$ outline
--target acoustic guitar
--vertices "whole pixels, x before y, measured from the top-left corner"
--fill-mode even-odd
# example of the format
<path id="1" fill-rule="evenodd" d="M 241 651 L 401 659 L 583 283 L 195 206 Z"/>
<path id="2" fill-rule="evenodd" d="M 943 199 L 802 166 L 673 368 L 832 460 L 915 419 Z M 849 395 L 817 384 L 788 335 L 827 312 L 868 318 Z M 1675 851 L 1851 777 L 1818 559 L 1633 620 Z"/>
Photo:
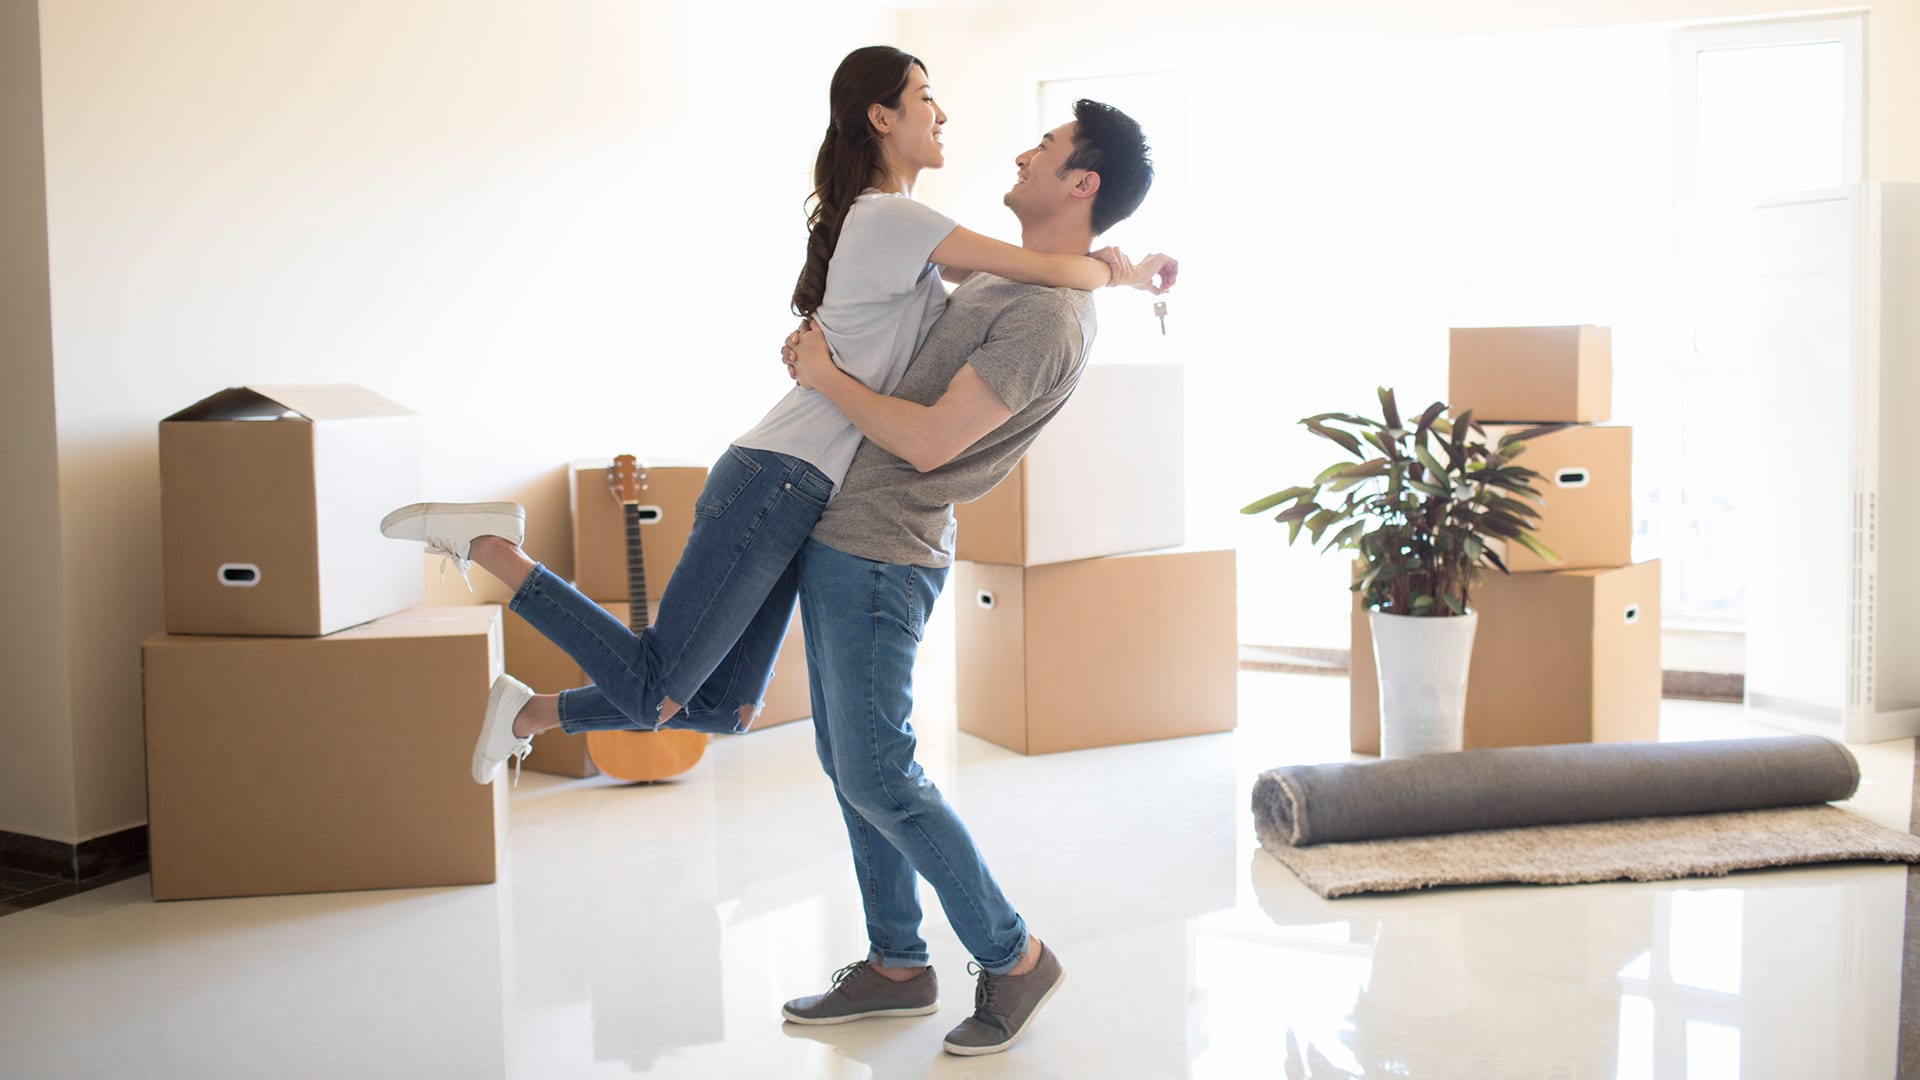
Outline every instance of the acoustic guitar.
<path id="1" fill-rule="evenodd" d="M 647 782 L 662 780 L 687 771 L 702 757 L 710 736 L 702 732 L 666 729 L 652 732 L 630 731 L 588 732 L 587 751 L 594 764 L 606 775 L 626 781 Z M 613 496 L 622 506 L 625 521 L 629 603 L 628 626 L 637 635 L 652 623 L 644 564 L 642 522 L 659 520 L 658 508 L 642 506 L 643 493 L 647 490 L 647 473 L 640 468 L 634 455 L 619 455 L 614 461 L 608 477 Z"/>

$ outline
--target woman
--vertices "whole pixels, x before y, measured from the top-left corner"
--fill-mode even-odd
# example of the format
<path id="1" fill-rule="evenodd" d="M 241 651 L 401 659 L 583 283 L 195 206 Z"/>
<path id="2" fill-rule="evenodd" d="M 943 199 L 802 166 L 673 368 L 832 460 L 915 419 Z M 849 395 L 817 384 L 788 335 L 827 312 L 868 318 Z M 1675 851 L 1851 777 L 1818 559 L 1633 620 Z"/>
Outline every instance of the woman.
<path id="1" fill-rule="evenodd" d="M 722 455 L 709 474 L 684 553 L 659 603 L 656 623 L 638 635 L 521 551 L 525 512 L 515 503 L 417 504 L 396 510 L 382 522 L 383 535 L 421 541 L 461 566 L 475 561 L 515 592 L 509 606 L 576 660 L 595 685 L 541 696 L 506 674 L 494 682 L 471 764 L 476 782 L 489 783 L 509 756 L 517 762 L 531 750 L 530 737 L 542 731 L 651 730 L 663 725 L 719 733 L 744 732 L 756 716 L 796 601 L 795 557 L 851 462 L 862 435 L 823 394 L 796 388 Z M 792 298 L 793 310 L 816 323 L 849 372 L 880 394 L 892 390 L 946 301 L 938 274 L 955 281 L 978 269 L 1027 283 L 1089 289 L 1109 285 L 1151 287 L 1152 267 L 1139 272 L 1113 248 L 1095 257 L 1036 253 L 971 232 L 910 198 L 920 171 L 945 164 L 939 133 L 947 118 L 933 98 L 924 63 L 896 48 L 872 45 L 843 59 L 830 84 L 831 121 L 816 158 L 806 259 Z"/>

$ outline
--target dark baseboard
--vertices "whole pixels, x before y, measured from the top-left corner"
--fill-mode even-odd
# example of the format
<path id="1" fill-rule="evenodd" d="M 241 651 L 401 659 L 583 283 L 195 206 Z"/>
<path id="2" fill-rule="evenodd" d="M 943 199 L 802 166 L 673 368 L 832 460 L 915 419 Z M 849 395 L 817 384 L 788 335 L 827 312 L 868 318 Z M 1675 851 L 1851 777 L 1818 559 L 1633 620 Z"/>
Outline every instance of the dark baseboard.
<path id="1" fill-rule="evenodd" d="M 1253 645 L 1243 644 L 1240 648 L 1240 667 L 1245 670 L 1337 675 L 1348 675 L 1351 665 L 1350 650 L 1340 649 Z M 1662 698 L 1739 703 L 1744 700 L 1744 676 L 1735 674 L 1667 670 L 1662 672 Z"/>
<path id="2" fill-rule="evenodd" d="M 112 883 L 148 870 L 148 829 L 143 825 L 76 843 L 66 843 L 0 829 L 0 915 Z"/>

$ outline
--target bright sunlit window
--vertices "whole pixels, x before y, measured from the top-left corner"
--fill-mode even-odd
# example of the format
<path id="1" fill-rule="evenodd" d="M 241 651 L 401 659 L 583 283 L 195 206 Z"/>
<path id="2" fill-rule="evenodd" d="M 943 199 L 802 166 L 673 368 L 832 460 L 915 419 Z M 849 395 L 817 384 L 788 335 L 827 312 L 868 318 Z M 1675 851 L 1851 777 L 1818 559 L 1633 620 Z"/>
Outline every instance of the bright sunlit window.
<path id="1" fill-rule="evenodd" d="M 1759 522 L 1761 490 L 1754 486 L 1747 428 L 1755 391 L 1751 373 L 1755 204 L 1766 197 L 1853 182 L 1860 178 L 1863 77 L 1859 17 L 1765 23 L 1683 32 L 1674 39 L 1674 325 L 1665 394 L 1646 403 L 1660 451 L 1641 458 L 1651 467 L 1636 485 L 1639 536 L 1663 561 L 1663 607 L 1669 624 L 1739 627 L 1745 614 L 1745 537 Z"/>

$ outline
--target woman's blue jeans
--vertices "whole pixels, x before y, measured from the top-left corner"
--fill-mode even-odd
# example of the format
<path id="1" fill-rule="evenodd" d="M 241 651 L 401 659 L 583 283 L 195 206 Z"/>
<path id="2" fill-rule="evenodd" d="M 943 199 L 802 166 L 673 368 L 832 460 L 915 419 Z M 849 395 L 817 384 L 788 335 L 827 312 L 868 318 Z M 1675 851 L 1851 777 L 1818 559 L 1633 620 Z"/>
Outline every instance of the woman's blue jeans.
<path id="1" fill-rule="evenodd" d="M 799 556 L 799 593 L 808 659 L 818 758 L 833 785 L 849 835 L 873 954 L 882 966 L 902 967 L 928 964 L 915 872 L 933 885 L 960 941 L 983 968 L 1001 974 L 1017 965 L 1027 949 L 1027 928 L 989 872 L 968 831 L 914 758 L 917 741 L 911 722 L 913 664 L 929 612 L 944 586 L 947 570 L 874 562 L 810 540 Z"/>
<path id="2" fill-rule="evenodd" d="M 559 694 L 560 727 L 567 732 L 672 728 L 732 734 L 747 730 L 740 709 L 760 706 L 795 605 L 798 582 L 797 555 L 832 493 L 833 483 L 813 465 L 776 452 L 730 446 L 711 470 L 694 508 L 693 523 L 683 554 L 658 601 L 656 621 L 639 635 L 543 566 L 535 566 L 508 605 L 579 664 L 594 685 Z M 682 710 L 663 724 L 658 717 L 665 697 L 681 704 Z"/>

